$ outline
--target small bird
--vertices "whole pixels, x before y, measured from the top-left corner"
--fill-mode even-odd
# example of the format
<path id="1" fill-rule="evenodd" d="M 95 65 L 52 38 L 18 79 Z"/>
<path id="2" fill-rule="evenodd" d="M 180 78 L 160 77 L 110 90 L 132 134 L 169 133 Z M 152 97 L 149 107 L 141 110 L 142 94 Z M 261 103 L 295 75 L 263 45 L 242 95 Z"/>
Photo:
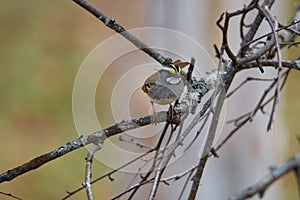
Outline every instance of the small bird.
<path id="1" fill-rule="evenodd" d="M 176 61 L 166 66 L 163 66 L 163 68 L 153 74 L 146 79 L 143 86 L 142 85 L 142 90 L 147 94 L 151 102 L 155 114 L 153 102 L 160 105 L 165 105 L 170 104 L 176 100 L 180 97 L 184 89 L 185 83 L 185 78 L 182 72 L 182 68 L 189 64 L 188 62 L 181 62 L 180 60 L 176 60 Z"/>

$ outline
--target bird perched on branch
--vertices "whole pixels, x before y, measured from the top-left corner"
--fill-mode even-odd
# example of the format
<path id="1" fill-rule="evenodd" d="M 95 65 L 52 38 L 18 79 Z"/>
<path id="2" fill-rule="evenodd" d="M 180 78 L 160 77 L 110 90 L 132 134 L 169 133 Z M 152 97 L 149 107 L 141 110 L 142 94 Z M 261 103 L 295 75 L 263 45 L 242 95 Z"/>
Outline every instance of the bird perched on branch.
<path id="1" fill-rule="evenodd" d="M 142 88 L 142 89 L 148 96 L 152 105 L 154 112 L 155 112 L 153 103 L 161 105 L 165 105 L 170 104 L 176 100 L 180 97 L 184 89 L 185 83 L 185 77 L 182 72 L 182 68 L 188 65 L 190 62 L 183 62 L 177 59 L 176 61 L 167 65 L 163 66 L 163 68 L 153 74 L 146 79 Z"/>

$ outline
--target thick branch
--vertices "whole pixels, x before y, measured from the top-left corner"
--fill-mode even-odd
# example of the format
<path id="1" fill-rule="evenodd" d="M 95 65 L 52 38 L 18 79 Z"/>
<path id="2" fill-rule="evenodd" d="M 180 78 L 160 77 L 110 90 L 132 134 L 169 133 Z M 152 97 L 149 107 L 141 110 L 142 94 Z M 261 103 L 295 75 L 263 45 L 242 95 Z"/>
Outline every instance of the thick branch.
<path id="1" fill-rule="evenodd" d="M 167 121 L 168 117 L 168 112 L 161 111 L 155 114 L 127 121 L 123 121 L 105 129 L 101 130 L 89 135 L 81 136 L 77 139 L 73 141 L 69 142 L 55 150 L 37 157 L 22 165 L 8 171 L 0 175 L 0 183 L 2 182 L 9 181 L 29 171 L 36 169 L 49 162 L 66 154 L 71 152 L 84 146 L 92 143 L 96 144 L 103 143 L 105 139 L 112 136 L 123 132 L 141 127 L 147 125 L 155 123 L 163 122 Z"/>
<path id="2" fill-rule="evenodd" d="M 60 157 L 68 153 L 84 146 L 84 141 L 81 139 L 85 138 L 81 136 L 77 139 L 71 142 L 68 142 L 64 145 L 55 150 L 37 157 L 22 165 L 8 171 L 0 175 L 0 183 L 11 180 L 29 171 L 36 169 L 40 167 L 48 162 Z"/>

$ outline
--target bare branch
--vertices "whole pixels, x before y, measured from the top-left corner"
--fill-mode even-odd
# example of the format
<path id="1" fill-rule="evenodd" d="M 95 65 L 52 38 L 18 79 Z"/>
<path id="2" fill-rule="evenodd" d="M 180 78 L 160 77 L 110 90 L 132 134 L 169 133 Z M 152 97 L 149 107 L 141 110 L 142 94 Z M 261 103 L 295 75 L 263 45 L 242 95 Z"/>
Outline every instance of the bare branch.
<path id="1" fill-rule="evenodd" d="M 283 163 L 276 167 L 270 167 L 270 172 L 264 176 L 258 181 L 252 185 L 243 190 L 229 198 L 231 200 L 241 200 L 249 198 L 257 194 L 258 194 L 260 198 L 262 198 L 266 190 L 272 183 L 280 178 L 289 171 L 294 170 L 298 167 L 299 167 L 300 159 L 300 153 L 297 153 L 296 155 L 289 160 Z"/>
<path id="2" fill-rule="evenodd" d="M 119 136 L 119 140 L 123 142 L 126 142 L 130 144 L 133 144 L 141 148 L 151 149 L 155 147 L 149 146 L 149 145 L 138 142 L 131 138 L 132 139 L 128 139 L 121 136 Z"/>
<path id="3" fill-rule="evenodd" d="M 91 5 L 85 0 L 73 0 L 73 1 L 92 14 L 98 19 L 103 22 L 106 26 L 112 29 L 116 32 L 120 34 L 125 38 L 132 43 L 138 48 L 143 51 L 150 56 L 160 63 L 163 64 L 168 64 L 172 62 L 171 58 L 166 58 L 161 55 L 155 50 L 151 48 L 129 32 L 124 28 L 116 22 L 117 21 L 113 18 L 108 17 Z"/>
<path id="4" fill-rule="evenodd" d="M 164 122 L 168 120 L 168 112 L 164 111 L 155 114 L 126 121 L 123 121 L 105 129 L 101 130 L 89 135 L 81 136 L 77 139 L 73 141 L 69 142 L 62 146 L 50 152 L 37 157 L 26 163 L 22 165 L 8 171 L 0 175 L 0 183 L 2 182 L 9 181 L 31 170 L 36 169 L 49 162 L 64 155 L 91 143 L 98 144 L 102 143 L 107 138 L 120 133 L 130 130 L 138 128 L 143 126 L 160 122 Z M 179 109 L 177 113 L 180 113 Z"/>
<path id="5" fill-rule="evenodd" d="M 182 199 L 183 194 L 185 190 L 186 189 L 189 182 L 190 180 L 191 182 L 191 178 L 194 172 L 198 165 L 196 165 L 196 167 L 195 165 L 191 171 L 190 169 L 190 171 L 183 186 L 179 196 L 178 199 L 178 200 Z"/>
<path id="6" fill-rule="evenodd" d="M 94 145 L 89 151 L 86 160 L 86 171 L 85 182 L 83 184 L 84 188 L 85 187 L 88 200 L 93 200 L 92 192 L 91 188 L 91 184 L 92 168 L 92 164 L 93 158 L 95 153 L 102 148 L 102 144 L 97 144 L 99 145 Z"/>
<path id="7" fill-rule="evenodd" d="M 228 31 L 230 18 L 238 14 L 230 14 L 226 12 L 225 15 L 225 17 L 224 26 L 220 26 L 222 25 L 220 24 L 223 18 L 224 13 L 221 15 L 217 22 L 218 27 L 221 29 L 222 33 L 222 37 L 223 41 L 222 42 L 222 46 L 229 57 L 235 64 L 236 60 L 236 57 L 231 50 L 228 43 L 228 39 L 227 35 Z"/>
<path id="8" fill-rule="evenodd" d="M 271 113 L 268 124 L 267 129 L 268 132 L 271 128 L 271 127 L 273 120 L 276 107 L 279 101 L 280 95 L 280 86 L 279 82 L 281 78 L 282 74 L 282 58 L 281 53 L 278 36 L 277 32 L 275 31 L 278 27 L 278 22 L 277 22 L 267 6 L 264 6 L 260 9 L 265 16 L 270 26 L 274 37 L 276 50 L 277 54 L 278 63 L 278 67 L 277 71 L 278 71 L 277 77 L 276 88 L 274 94 L 274 99 L 272 107 Z"/>
<path id="9" fill-rule="evenodd" d="M 84 146 L 85 142 L 81 139 L 85 138 L 82 136 L 77 139 L 71 142 L 68 142 L 64 145 L 48 153 L 47 153 L 35 158 L 24 164 L 1 174 L 0 177 L 0 183 L 11 180 L 29 171 L 36 169 L 49 162 L 64 155 Z"/>
<path id="10" fill-rule="evenodd" d="M 149 179 L 144 180 L 146 181 L 140 182 L 138 183 L 125 190 L 119 194 L 115 196 L 112 198 L 110 199 L 112 200 L 116 200 L 118 199 L 127 193 L 132 192 L 130 191 L 135 191 L 142 186 L 144 186 L 146 184 L 153 183 L 154 178 L 153 180 L 153 178 Z M 131 197 L 128 198 L 131 199 Z"/>
<path id="11" fill-rule="evenodd" d="M 135 185 L 137 186 L 133 188 L 133 191 L 128 199 L 132 199 L 136 193 L 139 188 L 147 181 L 150 176 L 155 170 L 157 166 L 157 163 L 159 155 L 159 151 L 162 143 L 165 138 L 166 133 L 170 125 L 170 124 L 168 121 L 165 125 L 161 135 L 158 142 L 155 147 L 155 154 L 154 156 L 152 165 L 150 169 L 142 179 L 143 180 L 140 180 L 138 185 Z M 126 193 L 122 193 L 120 194 L 121 196 L 127 193 L 126 191 Z M 127 191 L 130 192 L 131 190 Z"/>
<path id="12" fill-rule="evenodd" d="M 299 153 L 295 155 L 296 167 L 294 171 L 295 172 L 295 176 L 297 181 L 298 189 L 298 197 L 300 194 L 300 155 Z"/>
<path id="13" fill-rule="evenodd" d="M 0 195 L 6 196 L 12 198 L 13 199 L 22 200 L 22 199 L 12 194 L 3 192 L 0 191 Z"/>
<path id="14" fill-rule="evenodd" d="M 264 102 L 264 100 L 267 96 L 268 94 L 275 85 L 278 80 L 274 80 L 270 85 L 264 92 L 256 106 L 253 111 L 251 111 L 245 114 L 234 120 L 231 120 L 230 123 L 233 121 L 236 127 L 232 130 L 229 133 L 219 144 L 215 149 L 217 151 L 231 138 L 234 134 L 235 133 L 248 122 L 250 122 L 252 121 L 254 116 L 256 115 L 257 111 L 261 110 L 263 113 L 263 108 L 269 103 L 273 100 L 274 96 L 270 97 L 269 99 Z M 280 89 L 282 90 L 285 83 L 290 70 L 288 69 L 282 74 L 284 75 L 282 84 Z"/>
<path id="15" fill-rule="evenodd" d="M 249 5 L 245 8 L 241 14 L 242 14 L 242 16 L 240 22 L 240 36 L 243 41 L 244 39 L 244 33 L 243 28 L 246 27 L 251 27 L 251 25 L 246 25 L 244 21 L 248 13 L 255 8 L 256 8 L 256 7 L 258 4 L 259 0 L 255 0 L 251 1 Z"/>
<path id="16" fill-rule="evenodd" d="M 266 79 L 262 78 L 248 77 L 246 79 L 234 89 L 232 91 L 228 93 L 227 92 L 226 98 L 228 98 L 232 95 L 239 89 L 244 85 L 249 82 L 252 81 L 274 81 L 274 78 L 269 79 L 265 78 Z"/>
<path id="17" fill-rule="evenodd" d="M 263 16 L 261 13 L 258 13 L 253 22 L 251 25 L 251 27 L 245 36 L 241 44 L 241 47 L 237 55 L 238 58 L 244 57 L 246 51 L 248 50 L 249 46 L 247 45 L 254 37 L 259 27 L 262 22 L 264 17 Z M 263 6 L 267 5 L 269 7 L 273 6 L 274 0 L 264 0 L 263 5 Z M 246 63 L 245 61 L 244 63 Z"/>
<path id="18" fill-rule="evenodd" d="M 104 178 L 109 177 L 113 174 L 124 168 L 138 160 L 147 155 L 153 152 L 156 149 L 153 149 L 155 148 L 151 149 L 143 154 L 130 161 L 115 169 L 97 178 L 90 182 L 92 184 L 97 182 L 103 179 Z M 68 192 L 67 191 L 68 195 L 61 199 L 63 200 L 67 199 L 78 192 L 85 188 L 86 187 L 82 186 L 71 192 Z"/>
<path id="19" fill-rule="evenodd" d="M 300 70 L 300 60 L 297 60 L 293 61 L 281 61 L 282 67 L 291 69 Z M 259 63 L 261 67 L 272 67 L 277 68 L 279 66 L 279 62 L 278 61 L 270 60 L 259 60 Z M 253 62 L 249 62 L 243 65 L 242 65 L 241 69 L 248 69 L 258 67 L 257 62 L 255 61 L 251 61 Z"/>
<path id="20" fill-rule="evenodd" d="M 293 21 L 289 24 L 285 26 L 283 26 L 279 28 L 276 30 L 274 31 L 278 32 L 282 30 L 287 30 L 293 33 L 298 32 L 298 31 L 299 30 L 295 29 L 289 27 L 294 27 L 294 25 L 298 25 L 300 22 L 300 21 L 296 20 L 298 21 Z M 284 38 L 283 41 L 286 41 L 284 42 L 289 43 L 294 40 L 295 36 L 295 34 L 287 33 L 286 32 L 283 36 L 282 33 L 280 36 Z M 251 44 L 256 42 L 271 35 L 272 33 L 273 35 L 273 32 L 269 32 L 269 33 L 263 35 L 257 38 L 250 41 L 247 45 L 248 47 Z M 288 34 L 288 39 L 286 35 L 286 34 Z"/>
<path id="21" fill-rule="evenodd" d="M 204 168 L 210 152 L 212 148 L 212 145 L 216 131 L 218 123 L 218 121 L 221 111 L 225 98 L 225 93 L 226 93 L 224 88 L 222 88 L 220 92 L 220 93 L 216 99 L 216 104 L 214 108 L 212 109 L 214 110 L 213 114 L 212 121 L 209 128 L 208 134 L 204 143 L 204 148 L 200 158 L 196 172 L 193 177 L 193 184 L 190 193 L 188 200 L 194 200 L 196 197 L 197 191 L 200 184 L 200 182 Z"/>

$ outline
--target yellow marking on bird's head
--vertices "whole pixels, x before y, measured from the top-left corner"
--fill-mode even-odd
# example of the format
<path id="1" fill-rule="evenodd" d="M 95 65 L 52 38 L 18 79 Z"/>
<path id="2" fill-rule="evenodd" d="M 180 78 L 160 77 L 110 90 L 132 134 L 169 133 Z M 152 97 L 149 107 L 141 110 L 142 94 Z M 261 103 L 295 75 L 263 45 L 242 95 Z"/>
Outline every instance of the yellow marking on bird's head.
<path id="1" fill-rule="evenodd" d="M 182 70 L 180 67 L 173 64 L 170 64 L 170 65 L 169 69 L 168 69 L 170 73 L 175 74 L 180 74 Z"/>

